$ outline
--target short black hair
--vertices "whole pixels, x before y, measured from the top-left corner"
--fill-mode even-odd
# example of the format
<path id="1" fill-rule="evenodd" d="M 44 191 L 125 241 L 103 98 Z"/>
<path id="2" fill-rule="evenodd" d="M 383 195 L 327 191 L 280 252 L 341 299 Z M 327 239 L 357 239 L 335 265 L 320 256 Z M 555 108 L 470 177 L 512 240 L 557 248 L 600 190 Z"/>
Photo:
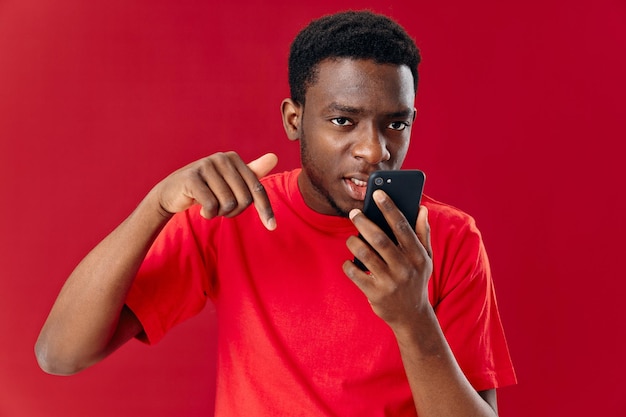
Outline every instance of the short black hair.
<path id="1" fill-rule="evenodd" d="M 386 16 L 367 11 L 347 11 L 328 15 L 312 21 L 298 34 L 292 43 L 289 58 L 289 82 L 291 99 L 301 104 L 305 103 L 306 88 L 315 82 L 319 63 L 325 59 L 332 58 L 370 59 L 381 64 L 406 65 L 411 70 L 414 81 L 414 90 L 417 90 L 418 75 L 417 67 L 421 59 L 419 51 L 414 41 L 400 25 Z"/>

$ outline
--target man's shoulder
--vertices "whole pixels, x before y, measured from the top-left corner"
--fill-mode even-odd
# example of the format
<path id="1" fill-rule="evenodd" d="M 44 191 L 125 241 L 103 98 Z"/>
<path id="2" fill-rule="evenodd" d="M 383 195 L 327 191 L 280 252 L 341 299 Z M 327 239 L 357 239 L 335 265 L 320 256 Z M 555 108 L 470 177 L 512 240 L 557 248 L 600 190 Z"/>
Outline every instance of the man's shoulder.
<path id="1" fill-rule="evenodd" d="M 268 192 L 283 193 L 287 193 L 292 190 L 296 186 L 297 188 L 297 178 L 301 169 L 293 169 L 295 170 L 286 171 L 278 173 L 274 173 L 266 176 L 261 179 L 261 182 L 267 191 Z"/>
<path id="2" fill-rule="evenodd" d="M 421 204 L 427 207 L 428 211 L 428 217 L 429 223 L 433 232 L 446 230 L 467 231 L 478 233 L 475 220 L 471 215 L 460 209 L 452 205 L 437 200 L 427 195 L 423 195 Z"/>
<path id="3" fill-rule="evenodd" d="M 427 207 L 429 212 L 429 216 L 442 217 L 449 220 L 464 222 L 473 221 L 472 216 L 460 209 L 450 204 L 442 202 L 424 194 L 422 198 L 421 204 Z"/>

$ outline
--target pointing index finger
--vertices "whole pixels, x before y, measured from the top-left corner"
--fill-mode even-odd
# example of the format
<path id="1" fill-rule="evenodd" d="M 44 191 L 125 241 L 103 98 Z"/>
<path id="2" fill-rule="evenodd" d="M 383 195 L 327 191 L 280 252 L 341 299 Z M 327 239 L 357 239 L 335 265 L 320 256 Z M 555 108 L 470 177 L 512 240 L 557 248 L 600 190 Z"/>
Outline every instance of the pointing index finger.
<path id="1" fill-rule="evenodd" d="M 268 230 L 274 230 L 276 227 L 276 222 L 269 198 L 264 187 L 260 181 L 261 178 L 269 173 L 277 165 L 277 159 L 276 154 L 268 153 L 251 162 L 246 166 L 253 175 L 244 177 L 251 193 L 255 207 L 263 223 Z"/>
<path id="2" fill-rule="evenodd" d="M 265 189 L 261 182 L 257 179 L 256 183 L 251 189 L 254 205 L 262 221 L 267 229 L 271 231 L 276 228 L 276 222 L 273 210 Z"/>

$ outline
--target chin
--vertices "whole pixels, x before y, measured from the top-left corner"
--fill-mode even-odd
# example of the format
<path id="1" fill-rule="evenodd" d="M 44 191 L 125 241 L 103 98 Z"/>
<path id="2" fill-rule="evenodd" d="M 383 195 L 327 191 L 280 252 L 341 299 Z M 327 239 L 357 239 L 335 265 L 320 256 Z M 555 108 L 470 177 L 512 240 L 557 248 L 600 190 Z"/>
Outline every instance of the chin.
<path id="1" fill-rule="evenodd" d="M 344 217 L 349 217 L 349 212 L 355 209 L 363 210 L 364 202 L 362 201 L 352 201 L 352 202 L 344 204 L 340 207 L 336 202 L 331 202 L 331 204 L 336 211 L 339 216 Z"/>
<path id="2" fill-rule="evenodd" d="M 330 198 L 328 198 L 328 202 L 335 212 L 337 216 L 344 217 L 348 217 L 349 213 L 352 209 L 353 208 L 348 208 L 344 206 L 340 206 L 336 201 Z"/>

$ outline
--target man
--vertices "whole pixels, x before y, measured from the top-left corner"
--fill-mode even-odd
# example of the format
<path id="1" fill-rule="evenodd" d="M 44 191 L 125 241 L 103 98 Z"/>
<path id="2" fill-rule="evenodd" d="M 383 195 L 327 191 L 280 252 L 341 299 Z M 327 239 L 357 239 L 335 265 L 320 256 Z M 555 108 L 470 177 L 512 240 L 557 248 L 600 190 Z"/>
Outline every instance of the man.
<path id="1" fill-rule="evenodd" d="M 218 314 L 218 373 L 215 415 L 396 416 L 497 416 L 495 388 L 515 381 L 497 310 L 486 254 L 473 220 L 460 211 L 425 196 L 414 231 L 384 192 L 374 196 L 398 240 L 397 246 L 361 213 L 367 178 L 375 170 L 400 168 L 408 149 L 415 108 L 419 54 L 412 39 L 391 19 L 367 12 L 345 12 L 314 21 L 298 35 L 292 46 L 289 65 L 291 97 L 282 102 L 283 122 L 288 138 L 300 142 L 302 169 L 266 177 L 278 160 L 270 153 L 246 165 L 235 152 L 215 154 L 179 169 L 154 187 L 132 214 L 79 264 L 65 284 L 43 328 L 35 350 L 43 370 L 54 374 L 72 374 L 97 362 L 134 337 L 154 344 L 174 325 L 200 311 L 210 298 Z M 363 272 L 350 260 L 356 255 L 372 272 Z"/>

